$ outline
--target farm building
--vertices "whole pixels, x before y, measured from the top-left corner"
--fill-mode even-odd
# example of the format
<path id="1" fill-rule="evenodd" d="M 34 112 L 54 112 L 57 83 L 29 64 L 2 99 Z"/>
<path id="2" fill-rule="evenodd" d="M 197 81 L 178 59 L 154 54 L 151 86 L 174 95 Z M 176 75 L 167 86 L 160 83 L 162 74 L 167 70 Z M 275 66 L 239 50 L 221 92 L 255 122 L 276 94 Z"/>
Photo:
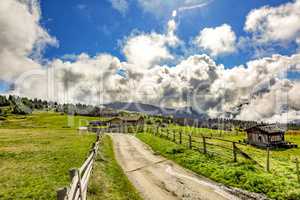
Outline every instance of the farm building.
<path id="1" fill-rule="evenodd" d="M 144 118 L 140 116 L 128 116 L 126 117 L 116 117 L 109 120 L 108 123 L 109 127 L 113 127 L 128 126 L 143 126 L 144 122 Z"/>
<path id="2" fill-rule="evenodd" d="M 285 147 L 289 148 L 293 147 L 297 147 L 297 145 L 293 144 L 290 143 L 285 141 L 285 130 L 279 127 L 275 124 L 270 124 L 272 125 L 257 125 L 249 128 L 245 130 L 247 133 L 247 143 L 248 143 L 255 146 L 264 147 Z"/>
<path id="3" fill-rule="evenodd" d="M 139 116 L 128 116 L 126 117 L 116 117 L 109 119 L 111 120 L 103 121 L 92 121 L 89 123 L 88 130 L 91 132 L 133 132 L 133 130 L 143 130 L 144 124 L 144 118 Z"/>
<path id="4" fill-rule="evenodd" d="M 91 126 L 106 126 L 108 122 L 106 121 L 90 121 L 89 124 Z"/>

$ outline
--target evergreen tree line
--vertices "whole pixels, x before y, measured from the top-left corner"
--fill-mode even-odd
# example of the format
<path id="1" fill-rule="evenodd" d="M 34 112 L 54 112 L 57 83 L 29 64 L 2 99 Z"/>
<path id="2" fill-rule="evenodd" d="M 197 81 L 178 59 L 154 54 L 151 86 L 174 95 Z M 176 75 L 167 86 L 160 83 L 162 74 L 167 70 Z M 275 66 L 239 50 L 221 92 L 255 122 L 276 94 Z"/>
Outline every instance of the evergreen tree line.
<path id="1" fill-rule="evenodd" d="M 99 115 L 108 116 L 117 116 L 119 112 L 109 109 L 103 109 L 97 106 L 88 105 L 79 103 L 77 104 L 60 104 L 56 102 L 43 100 L 35 98 L 34 99 L 30 99 L 26 97 L 22 97 L 11 95 L 8 96 L 0 95 L 0 114 L 4 115 L 7 110 L 14 114 L 18 114 L 22 115 L 31 114 L 33 110 L 40 110 L 53 111 L 67 114 L 72 115 L 95 116 L 101 116 Z"/>
<path id="2" fill-rule="evenodd" d="M 43 100 L 35 98 L 36 99 L 30 99 L 26 97 L 21 97 L 13 95 L 9 95 L 8 97 L 3 95 L 0 95 L 0 114 L 4 115 L 5 113 L 9 111 L 14 114 L 20 114 L 22 115 L 31 114 L 34 109 L 40 110 L 54 108 L 57 103 L 55 102 L 50 102 Z"/>

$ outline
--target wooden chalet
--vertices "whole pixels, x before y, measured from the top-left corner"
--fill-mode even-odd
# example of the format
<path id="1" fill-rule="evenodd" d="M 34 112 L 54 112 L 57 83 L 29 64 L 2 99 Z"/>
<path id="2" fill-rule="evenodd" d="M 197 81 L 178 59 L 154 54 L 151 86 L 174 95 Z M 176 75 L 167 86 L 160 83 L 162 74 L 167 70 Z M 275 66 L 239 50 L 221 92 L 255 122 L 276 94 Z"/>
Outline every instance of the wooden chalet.
<path id="1" fill-rule="evenodd" d="M 128 116 L 126 117 L 116 117 L 109 120 L 108 121 L 108 126 L 111 127 L 129 126 L 143 126 L 144 124 L 144 118 L 140 116 Z"/>
<path id="2" fill-rule="evenodd" d="M 270 124 L 272 125 L 257 125 L 244 130 L 247 132 L 247 143 L 255 146 L 262 147 L 281 147 L 288 148 L 297 147 L 297 145 L 285 141 L 285 130 L 279 127 L 275 124 Z"/>
<path id="3" fill-rule="evenodd" d="M 107 121 L 103 121 L 97 120 L 99 121 L 90 121 L 89 124 L 91 126 L 95 126 L 93 127 L 98 126 L 105 126 L 109 123 Z"/>

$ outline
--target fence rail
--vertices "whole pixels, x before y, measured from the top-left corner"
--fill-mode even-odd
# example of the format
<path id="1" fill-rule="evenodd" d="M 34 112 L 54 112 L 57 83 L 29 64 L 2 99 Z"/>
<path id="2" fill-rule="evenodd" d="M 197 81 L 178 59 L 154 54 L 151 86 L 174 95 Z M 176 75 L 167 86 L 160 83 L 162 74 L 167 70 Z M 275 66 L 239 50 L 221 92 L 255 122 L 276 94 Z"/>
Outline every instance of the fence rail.
<path id="1" fill-rule="evenodd" d="M 87 196 L 87 191 L 89 179 L 92 171 L 93 166 L 97 153 L 99 147 L 100 139 L 100 134 L 97 134 L 97 138 L 95 143 L 94 143 L 89 155 L 83 164 L 80 168 L 73 168 L 69 170 L 70 179 L 71 183 L 68 187 L 61 188 L 57 190 L 57 200 L 86 200 Z"/>
<path id="2" fill-rule="evenodd" d="M 192 130 L 186 129 L 173 129 L 168 127 L 150 126 L 145 126 L 145 132 L 152 134 L 159 137 L 164 138 L 178 144 L 185 145 L 187 146 L 187 148 L 196 150 L 200 152 L 211 156 L 216 155 L 221 156 L 224 158 L 232 160 L 237 163 L 240 158 L 245 159 L 259 166 L 263 169 L 264 167 L 269 173 L 271 170 L 271 162 L 282 163 L 281 159 L 273 160 L 271 161 L 270 150 L 269 148 L 263 151 L 258 152 L 258 150 L 253 154 L 256 148 L 252 148 L 252 152 L 248 152 L 247 149 L 248 145 L 241 141 L 233 141 L 226 139 L 218 137 L 213 137 L 212 132 L 210 136 L 202 133 L 198 135 L 194 135 Z M 296 178 L 298 183 L 300 183 L 300 167 L 299 160 L 297 157 L 292 160 L 292 163 L 289 163 L 291 171 L 295 172 Z M 263 159 L 256 157 L 261 154 Z M 265 166 L 263 165 L 265 161 Z M 277 171 L 273 173 L 278 173 Z"/>
<path id="3" fill-rule="evenodd" d="M 147 132 L 148 132 L 157 136 L 165 138 L 176 143 L 183 144 L 187 144 L 189 149 L 196 149 L 203 152 L 204 154 L 208 154 L 212 155 L 217 154 L 227 157 L 230 155 L 232 155 L 231 157 L 234 162 L 237 162 L 238 155 L 248 160 L 258 164 L 255 160 L 251 158 L 248 154 L 236 146 L 238 145 L 246 145 L 241 142 L 237 142 L 216 137 L 208 136 L 194 136 L 191 134 L 187 134 L 182 131 L 172 131 L 167 128 L 153 127 L 149 126 L 151 127 L 147 127 Z M 217 149 L 211 150 L 211 146 L 212 147 Z M 219 145 L 218 141 L 223 143 Z M 221 151 L 216 150 L 218 149 Z"/>

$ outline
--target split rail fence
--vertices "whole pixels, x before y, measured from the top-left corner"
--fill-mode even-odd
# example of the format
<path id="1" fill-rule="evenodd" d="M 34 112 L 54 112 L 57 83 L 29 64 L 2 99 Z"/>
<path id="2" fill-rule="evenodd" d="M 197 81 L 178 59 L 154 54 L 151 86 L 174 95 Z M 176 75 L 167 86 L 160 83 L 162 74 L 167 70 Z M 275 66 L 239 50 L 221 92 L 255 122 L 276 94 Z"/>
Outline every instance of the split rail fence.
<path id="1" fill-rule="evenodd" d="M 195 135 L 191 133 L 187 132 L 183 130 L 173 130 L 166 127 L 150 126 L 145 127 L 145 132 L 152 134 L 159 137 L 164 138 L 173 142 L 179 144 L 187 146 L 187 148 L 196 150 L 207 155 L 212 156 L 216 155 L 225 159 L 230 160 L 237 162 L 239 156 L 261 167 L 266 169 L 266 171 L 270 172 L 270 167 L 271 161 L 269 148 L 266 149 L 266 153 L 262 157 L 266 156 L 265 159 L 265 166 L 261 161 L 258 161 L 256 157 L 254 159 L 253 155 L 248 153 L 244 150 L 248 145 L 240 141 L 240 142 L 228 140 L 222 138 L 210 136 L 200 135 Z M 300 172 L 299 161 L 296 157 L 291 164 L 291 166 L 296 166 L 291 168 L 291 171 L 295 171 L 297 178 L 297 180 L 300 184 Z M 254 147 L 251 151 L 255 151 Z"/>
<path id="2" fill-rule="evenodd" d="M 95 143 L 94 143 L 89 155 L 82 166 L 79 168 L 73 168 L 69 170 L 70 179 L 71 183 L 68 187 L 61 188 L 57 190 L 57 200 L 86 200 L 87 196 L 87 191 L 89 179 L 90 178 L 93 167 L 94 162 L 96 157 L 99 146 L 100 140 L 100 134 L 97 134 L 97 138 Z"/>
<path id="3" fill-rule="evenodd" d="M 245 145 L 244 143 L 231 141 L 229 140 L 207 136 L 193 136 L 190 134 L 186 134 L 181 131 L 177 132 L 175 131 L 171 131 L 166 128 L 156 128 L 154 130 L 152 128 L 146 132 L 148 132 L 157 136 L 163 137 L 176 143 L 186 145 L 190 149 L 194 149 L 200 151 L 205 154 L 212 155 L 219 155 L 228 158 L 233 159 L 234 162 L 237 162 L 238 155 L 243 157 L 256 163 L 256 161 L 252 159 L 249 155 L 240 149 L 237 144 L 241 145 Z M 214 146 L 214 149 L 210 148 Z"/>

